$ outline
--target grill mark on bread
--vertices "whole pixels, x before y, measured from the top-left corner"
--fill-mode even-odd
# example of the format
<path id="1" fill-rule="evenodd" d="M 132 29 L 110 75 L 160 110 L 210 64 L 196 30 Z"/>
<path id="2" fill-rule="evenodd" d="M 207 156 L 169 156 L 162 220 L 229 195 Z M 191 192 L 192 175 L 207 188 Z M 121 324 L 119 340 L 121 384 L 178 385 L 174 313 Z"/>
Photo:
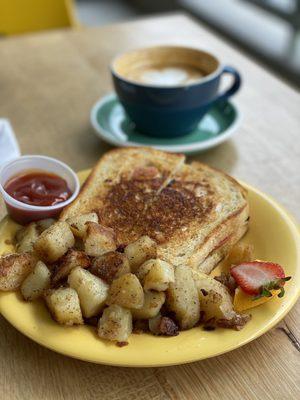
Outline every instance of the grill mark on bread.
<path id="1" fill-rule="evenodd" d="M 127 180 L 122 177 L 121 181 L 112 186 L 104 200 L 104 207 L 98 211 L 99 219 L 100 223 L 113 229 L 116 234 L 118 244 L 127 244 L 138 239 L 144 232 L 141 219 L 145 212 L 147 203 L 155 196 L 156 192 L 163 182 L 163 178 L 157 178 L 145 181 L 143 181 L 136 179 Z"/>
<path id="2" fill-rule="evenodd" d="M 203 220 L 213 208 L 213 202 L 210 197 L 213 192 L 207 182 L 198 182 L 188 181 L 184 182 L 173 180 L 158 193 L 157 191 L 163 184 L 165 177 L 163 176 L 158 178 L 144 180 L 134 179 L 129 180 L 122 178 L 120 182 L 114 184 L 108 193 L 104 201 L 105 206 L 99 211 L 99 222 L 104 225 L 110 227 L 115 231 L 117 238 L 119 244 L 129 243 L 137 239 L 143 235 L 148 235 L 159 243 L 164 243 L 177 231 L 188 225 L 188 223 L 196 219 Z"/>

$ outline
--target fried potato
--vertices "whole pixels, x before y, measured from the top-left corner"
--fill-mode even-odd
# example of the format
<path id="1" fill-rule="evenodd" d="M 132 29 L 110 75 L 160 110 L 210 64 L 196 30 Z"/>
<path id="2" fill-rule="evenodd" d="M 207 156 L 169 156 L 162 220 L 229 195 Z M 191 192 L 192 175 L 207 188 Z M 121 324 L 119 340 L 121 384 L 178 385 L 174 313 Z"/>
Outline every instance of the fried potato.
<path id="1" fill-rule="evenodd" d="M 75 289 L 78 294 L 82 311 L 83 316 L 88 318 L 94 316 L 98 315 L 105 304 L 106 298 L 107 300 L 109 286 L 105 282 L 88 271 L 78 267 L 72 270 L 68 278 L 68 283 L 71 288 Z"/>
<path id="2" fill-rule="evenodd" d="M 45 218 L 47 219 L 43 219 L 36 222 L 37 228 L 39 232 L 40 233 L 41 233 L 52 226 L 56 221 L 55 219 L 51 218 Z"/>
<path id="3" fill-rule="evenodd" d="M 25 279 L 22 284 L 20 289 L 22 295 L 25 300 L 31 301 L 36 299 L 42 295 L 44 291 L 50 287 L 50 279 L 51 273 L 47 267 L 42 261 L 38 261 L 33 270 Z"/>
<path id="4" fill-rule="evenodd" d="M 153 318 L 150 318 L 148 321 L 149 331 L 155 335 L 174 336 L 178 335 L 179 331 L 179 328 L 175 322 L 169 317 L 163 316 L 159 313 L 158 315 Z"/>
<path id="5" fill-rule="evenodd" d="M 127 273 L 130 273 L 130 269 L 129 262 L 125 254 L 113 251 L 105 254 L 94 259 L 90 268 L 90 272 L 102 279 L 107 283 L 111 284 L 113 280 Z"/>
<path id="6" fill-rule="evenodd" d="M 48 308 L 51 314 L 55 320 L 61 324 L 72 326 L 71 325 L 83 324 L 83 321 L 78 294 L 73 288 L 60 288 L 58 289 L 50 289 L 46 291 L 44 297 Z"/>
<path id="7" fill-rule="evenodd" d="M 126 342 L 132 331 L 132 317 L 130 311 L 116 304 L 113 304 L 105 309 L 99 321 L 98 326 L 98 334 L 101 338 L 111 340 L 111 341 Z"/>
<path id="8" fill-rule="evenodd" d="M 107 304 L 117 304 L 123 307 L 131 309 L 139 309 L 143 307 L 144 301 L 144 294 L 143 289 L 138 279 L 134 274 L 128 273 L 114 280 L 111 285 L 109 291 L 109 295 L 107 300 Z"/>
<path id="9" fill-rule="evenodd" d="M 33 269 L 35 265 L 36 261 L 35 257 L 29 253 L 25 253 L 21 254 L 12 254 L 0 257 L 0 290 L 5 291 L 15 290 L 19 288 L 24 279 L 28 276 Z"/>
<path id="10" fill-rule="evenodd" d="M 142 308 L 138 309 L 133 309 L 131 310 L 133 318 L 136 319 L 146 319 L 155 317 L 159 312 L 161 308 L 165 301 L 165 292 L 148 291 L 144 293 L 144 302 Z"/>
<path id="11" fill-rule="evenodd" d="M 201 309 L 204 313 L 204 320 L 208 320 L 212 318 L 221 319 L 228 319 L 232 318 L 234 314 L 232 298 L 227 288 L 223 284 L 216 280 L 212 277 L 203 273 L 197 271 L 193 271 L 193 277 L 198 291 Z"/>
<path id="12" fill-rule="evenodd" d="M 34 250 L 33 247 L 34 243 L 35 243 L 39 236 L 39 232 L 37 226 L 37 225 L 34 221 L 27 226 L 23 228 L 22 232 L 23 233 L 18 235 L 20 239 L 16 246 L 16 249 L 18 253 L 32 252 Z"/>
<path id="13" fill-rule="evenodd" d="M 146 261 L 147 267 L 149 271 L 144 277 L 143 282 L 144 280 L 144 290 L 149 290 L 164 291 L 168 288 L 170 283 L 175 281 L 174 271 L 174 267 L 168 263 L 162 260 L 158 259 L 154 259 Z"/>
<path id="14" fill-rule="evenodd" d="M 34 244 L 34 249 L 41 258 L 42 260 L 50 263 L 54 262 L 64 255 L 70 247 L 74 246 L 75 241 L 73 235 L 69 226 L 66 222 L 62 221 L 58 221 L 47 229 L 40 235 L 38 239 Z"/>
<path id="15" fill-rule="evenodd" d="M 14 241 L 17 245 L 23 238 L 25 233 L 26 226 L 21 226 L 16 232 L 14 237 Z"/>
<path id="16" fill-rule="evenodd" d="M 69 249 L 67 253 L 62 257 L 53 274 L 52 278 L 52 282 L 55 284 L 60 281 L 67 277 L 72 270 L 77 267 L 86 268 L 90 267 L 90 260 L 88 256 L 84 252 L 72 249 Z"/>
<path id="17" fill-rule="evenodd" d="M 136 241 L 127 245 L 124 251 L 129 261 L 131 270 L 133 272 L 135 272 L 141 264 L 142 264 L 147 260 L 156 258 L 157 254 L 157 246 L 155 241 L 148 236 L 142 236 Z"/>
<path id="18" fill-rule="evenodd" d="M 91 213 L 84 214 L 72 217 L 67 219 L 66 222 L 69 224 L 74 235 L 77 237 L 83 238 L 84 237 L 86 233 L 87 227 L 86 222 L 91 222 L 98 223 L 98 216 L 95 212 L 91 212 Z"/>
<path id="19" fill-rule="evenodd" d="M 114 231 L 110 228 L 101 225 L 93 222 L 87 222 L 86 224 L 87 228 L 86 233 L 84 240 L 84 248 L 86 253 L 90 256 L 97 257 L 102 255 L 108 252 L 116 250 L 116 243 Z"/>
<path id="20" fill-rule="evenodd" d="M 197 323 L 200 317 L 200 305 L 198 292 L 193 277 L 192 269 L 182 265 L 175 268 L 175 282 L 170 284 L 168 289 L 166 302 L 169 310 L 175 313 L 177 321 L 178 321 L 181 329 L 190 329 Z"/>
<path id="21" fill-rule="evenodd" d="M 233 246 L 224 260 L 222 264 L 223 264 L 223 268 L 225 268 L 229 269 L 232 265 L 237 265 L 246 262 L 252 261 L 254 257 L 254 250 L 253 245 L 250 244 L 238 243 Z"/>
<path id="22" fill-rule="evenodd" d="M 144 281 L 146 276 L 149 272 L 153 264 L 153 263 L 151 262 L 155 260 L 149 260 L 145 262 L 135 271 L 135 274 L 138 278 L 140 281 L 142 285 L 144 285 Z"/>

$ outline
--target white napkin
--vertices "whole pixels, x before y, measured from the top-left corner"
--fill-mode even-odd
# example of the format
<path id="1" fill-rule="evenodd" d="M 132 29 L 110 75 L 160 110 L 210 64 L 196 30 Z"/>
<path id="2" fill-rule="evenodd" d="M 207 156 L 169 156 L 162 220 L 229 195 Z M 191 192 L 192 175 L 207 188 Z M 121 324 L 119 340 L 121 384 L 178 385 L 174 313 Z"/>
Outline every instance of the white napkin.
<path id="1" fill-rule="evenodd" d="M 11 160 L 20 156 L 20 151 L 19 146 L 12 128 L 10 122 L 6 119 L 0 119 L 0 166 L 6 162 Z"/>

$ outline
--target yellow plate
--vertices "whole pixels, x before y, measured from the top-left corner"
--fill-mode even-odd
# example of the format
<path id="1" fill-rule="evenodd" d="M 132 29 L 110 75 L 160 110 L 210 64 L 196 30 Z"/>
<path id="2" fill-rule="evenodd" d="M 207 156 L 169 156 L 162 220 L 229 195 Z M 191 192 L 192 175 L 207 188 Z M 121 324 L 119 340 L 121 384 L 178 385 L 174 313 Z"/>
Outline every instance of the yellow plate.
<path id="1" fill-rule="evenodd" d="M 135 334 L 131 335 L 128 346 L 120 348 L 111 343 L 101 340 L 97 337 L 93 328 L 88 326 L 72 327 L 63 327 L 54 322 L 42 302 L 25 303 L 17 292 L 0 293 L 0 310 L 3 316 L 18 330 L 41 345 L 60 353 L 83 360 L 97 363 L 120 366 L 136 367 L 173 365 L 195 361 L 218 355 L 230 351 L 247 343 L 265 333 L 282 319 L 290 310 L 298 298 L 300 283 L 300 237 L 298 229 L 295 223 L 291 218 L 276 202 L 257 190 L 245 185 L 249 191 L 249 198 L 251 210 L 250 228 L 249 232 L 243 240 L 254 245 L 256 258 L 276 262 L 284 266 L 287 275 L 292 275 L 293 279 L 286 284 L 286 294 L 283 299 L 275 298 L 261 306 L 251 310 L 253 317 L 243 330 L 237 332 L 233 330 L 219 329 L 208 332 L 199 327 L 181 333 L 174 338 L 156 337 L 146 334 Z M 17 226 L 9 218 L 5 218 L 0 225 L 0 253 L 13 251 L 12 246 L 6 243 L 11 237 Z M 82 182 L 87 176 L 88 170 L 79 174 Z"/>

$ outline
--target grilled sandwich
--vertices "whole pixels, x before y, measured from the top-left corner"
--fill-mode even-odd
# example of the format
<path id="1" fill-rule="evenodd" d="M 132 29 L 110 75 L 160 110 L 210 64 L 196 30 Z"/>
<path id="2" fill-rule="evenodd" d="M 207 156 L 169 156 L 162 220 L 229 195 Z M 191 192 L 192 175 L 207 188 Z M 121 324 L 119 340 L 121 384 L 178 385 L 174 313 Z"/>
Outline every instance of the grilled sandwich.
<path id="1" fill-rule="evenodd" d="M 245 189 L 229 176 L 206 165 L 197 162 L 187 165 L 183 155 L 172 154 L 148 148 L 127 148 L 113 150 L 102 157 L 91 173 L 77 199 L 64 210 L 60 218 L 64 220 L 73 216 L 94 211 L 98 213 L 99 223 L 114 230 L 118 246 L 123 247 L 144 235 L 150 236 L 158 245 L 158 257 L 176 266 L 186 265 L 206 273 L 210 272 L 227 253 L 231 247 L 244 235 L 248 226 L 249 209 Z"/>

